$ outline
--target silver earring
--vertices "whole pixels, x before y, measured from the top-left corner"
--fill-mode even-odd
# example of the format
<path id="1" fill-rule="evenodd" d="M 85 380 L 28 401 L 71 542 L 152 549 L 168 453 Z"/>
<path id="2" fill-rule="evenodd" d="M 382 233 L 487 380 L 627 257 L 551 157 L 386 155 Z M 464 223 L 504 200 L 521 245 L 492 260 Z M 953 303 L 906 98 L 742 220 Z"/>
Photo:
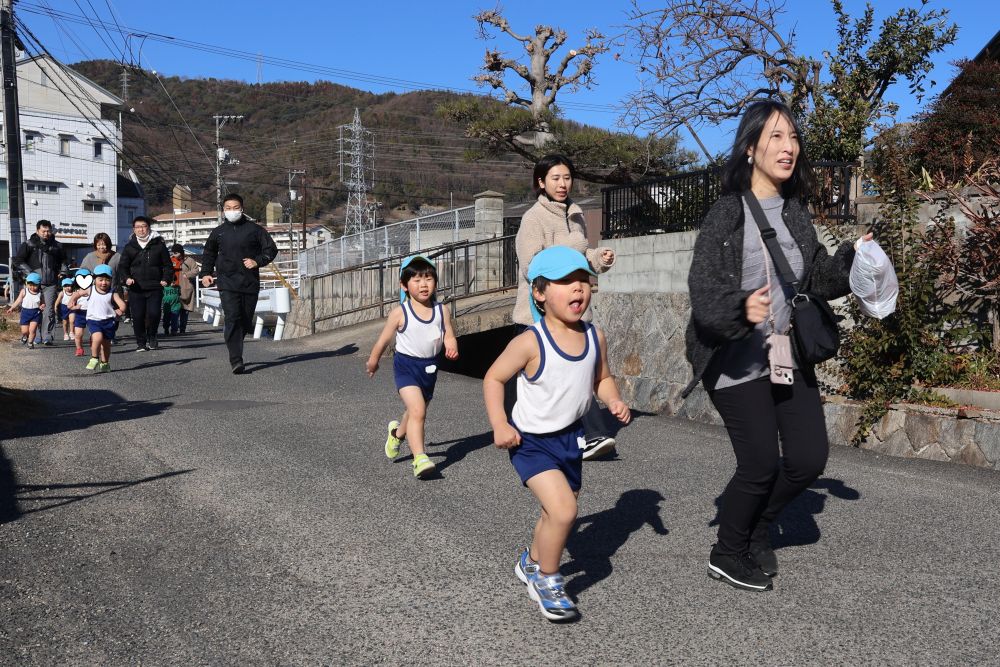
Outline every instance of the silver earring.
<path id="1" fill-rule="evenodd" d="M 753 163 L 753 159 L 752 155 L 747 157 L 747 162 L 750 165 L 754 164 Z"/>

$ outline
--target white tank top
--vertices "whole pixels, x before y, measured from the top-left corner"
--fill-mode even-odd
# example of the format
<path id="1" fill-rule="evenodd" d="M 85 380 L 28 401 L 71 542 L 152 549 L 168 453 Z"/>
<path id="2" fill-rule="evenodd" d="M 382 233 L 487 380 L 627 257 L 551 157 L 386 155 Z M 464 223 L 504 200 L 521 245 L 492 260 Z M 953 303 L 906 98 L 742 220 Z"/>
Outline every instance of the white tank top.
<path id="1" fill-rule="evenodd" d="M 115 317 L 115 305 L 113 301 L 113 292 L 110 291 L 103 294 L 92 288 L 87 307 L 87 319 L 96 321 L 110 319 Z"/>
<path id="2" fill-rule="evenodd" d="M 437 356 L 443 348 L 444 324 L 443 305 L 438 303 L 433 305 L 431 318 L 426 321 L 422 320 L 414 313 L 410 300 L 408 299 L 401 305 L 404 315 L 403 329 L 397 330 L 396 339 L 396 351 L 409 356 L 421 358 L 432 358 Z"/>
<path id="3" fill-rule="evenodd" d="M 592 324 L 583 322 L 586 344 L 585 348 L 579 356 L 573 357 L 559 349 L 542 319 L 531 327 L 537 339 L 540 352 L 539 366 L 533 377 L 528 377 L 523 370 L 517 377 L 517 400 L 512 411 L 513 422 L 520 431 L 537 434 L 549 433 L 563 429 L 580 419 L 588 410 L 593 399 L 593 385 L 600 358 L 600 351 L 596 329 Z"/>
<path id="4" fill-rule="evenodd" d="M 89 297 L 85 292 L 82 296 L 77 299 L 76 304 L 79 310 L 84 311 L 88 310 L 88 301 Z"/>
<path id="5" fill-rule="evenodd" d="M 40 306 L 42 294 L 41 292 L 33 293 L 25 289 L 24 299 L 22 299 L 21 308 L 26 309 L 36 309 Z"/>

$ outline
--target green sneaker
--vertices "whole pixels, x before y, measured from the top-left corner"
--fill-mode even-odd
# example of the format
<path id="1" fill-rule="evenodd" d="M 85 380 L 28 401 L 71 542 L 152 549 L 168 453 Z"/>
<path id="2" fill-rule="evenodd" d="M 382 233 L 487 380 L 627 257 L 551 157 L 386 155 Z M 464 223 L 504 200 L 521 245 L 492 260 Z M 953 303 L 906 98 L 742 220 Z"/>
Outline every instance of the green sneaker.
<path id="1" fill-rule="evenodd" d="M 98 358 L 92 357 L 89 361 L 86 366 L 86 370 L 96 370 L 100 362 Z"/>
<path id="2" fill-rule="evenodd" d="M 415 455 L 412 463 L 414 476 L 420 479 L 424 479 L 432 474 L 436 471 L 436 467 L 426 454 Z"/>
<path id="3" fill-rule="evenodd" d="M 101 373 L 105 373 L 110 372 L 110 364 L 107 362 L 102 362 L 99 364 L 98 371 Z"/>
<path id="4" fill-rule="evenodd" d="M 393 459 L 398 456 L 399 453 L 401 440 L 393 434 L 394 430 L 399 427 L 400 423 L 394 420 L 389 423 L 387 428 L 388 434 L 384 449 L 385 454 L 388 458 Z"/>

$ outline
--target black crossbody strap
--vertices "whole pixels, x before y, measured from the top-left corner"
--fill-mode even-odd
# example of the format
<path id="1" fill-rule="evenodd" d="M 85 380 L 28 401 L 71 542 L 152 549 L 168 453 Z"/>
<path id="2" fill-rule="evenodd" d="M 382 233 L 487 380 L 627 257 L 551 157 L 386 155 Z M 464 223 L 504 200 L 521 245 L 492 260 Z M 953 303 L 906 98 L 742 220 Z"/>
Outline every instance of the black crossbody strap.
<path id="1" fill-rule="evenodd" d="M 753 191 L 747 190 L 743 196 L 748 205 L 766 246 L 770 254 L 776 270 L 782 280 L 798 291 L 798 282 L 776 238 L 777 233 L 768 223 L 765 215 Z"/>

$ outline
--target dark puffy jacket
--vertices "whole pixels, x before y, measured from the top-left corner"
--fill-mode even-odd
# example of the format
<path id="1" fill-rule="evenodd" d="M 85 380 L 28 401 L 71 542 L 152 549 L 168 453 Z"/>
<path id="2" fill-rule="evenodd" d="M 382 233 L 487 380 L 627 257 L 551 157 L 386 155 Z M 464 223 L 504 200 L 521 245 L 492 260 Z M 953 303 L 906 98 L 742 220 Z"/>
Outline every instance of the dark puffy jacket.
<path id="1" fill-rule="evenodd" d="M 741 288 L 743 259 L 744 210 L 740 194 L 728 194 L 722 196 L 710 209 L 701 226 L 695 245 L 688 281 L 692 315 L 686 333 L 686 355 L 693 368 L 693 379 L 681 394 L 685 398 L 694 388 L 707 368 L 715 351 L 728 342 L 741 339 L 750 334 L 754 325 L 745 319 L 745 300 L 753 291 Z M 850 293 L 848 278 L 855 252 L 851 241 L 843 242 L 832 257 L 818 238 L 807 206 L 796 200 L 785 200 L 782 217 L 789 231 L 799 246 L 803 260 L 803 280 L 799 287 L 829 301 Z"/>
<path id="2" fill-rule="evenodd" d="M 36 232 L 19 249 L 13 261 L 14 268 L 21 273 L 20 277 L 22 281 L 30 272 L 36 272 L 40 274 L 43 285 L 56 285 L 60 275 L 68 274 L 69 270 L 65 252 L 61 244 L 52 237 L 43 242 Z"/>
<path id="3" fill-rule="evenodd" d="M 155 235 L 147 244 L 145 248 L 141 247 L 133 235 L 122 250 L 115 278 L 123 285 L 127 279 L 131 278 L 135 283 L 129 289 L 152 290 L 161 288 L 160 282 L 171 283 L 174 277 L 168 249 L 162 238 Z"/>
<path id="4" fill-rule="evenodd" d="M 225 221 L 212 231 L 204 247 L 200 277 L 216 274 L 216 286 L 219 290 L 252 293 L 258 292 L 260 288 L 259 268 L 248 269 L 242 261 L 246 258 L 253 259 L 259 267 L 264 266 L 273 261 L 278 251 L 274 241 L 264 228 L 249 220 L 245 216 L 235 223 Z"/>

